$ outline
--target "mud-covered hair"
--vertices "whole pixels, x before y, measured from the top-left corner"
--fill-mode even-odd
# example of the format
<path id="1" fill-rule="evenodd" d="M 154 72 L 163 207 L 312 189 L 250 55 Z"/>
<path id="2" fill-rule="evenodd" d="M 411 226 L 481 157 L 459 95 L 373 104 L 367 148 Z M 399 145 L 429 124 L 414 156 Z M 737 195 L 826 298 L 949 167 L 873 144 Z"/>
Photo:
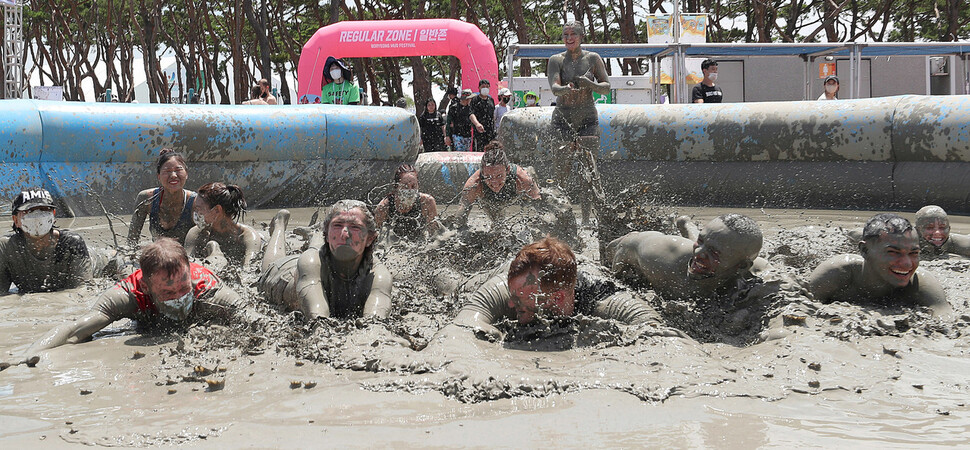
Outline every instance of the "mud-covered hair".
<path id="1" fill-rule="evenodd" d="M 188 166 L 183 155 L 171 148 L 162 148 L 159 153 L 156 168 L 156 173 L 160 175 L 162 167 L 170 160 L 174 159 L 180 163 L 187 171 Z"/>
<path id="2" fill-rule="evenodd" d="M 378 233 L 378 229 L 375 218 L 373 214 L 364 202 L 358 200 L 344 199 L 333 204 L 328 211 L 327 215 L 322 223 L 324 236 L 326 239 L 326 234 L 329 230 L 330 224 L 335 217 L 342 213 L 357 209 L 363 212 L 365 220 L 365 226 L 369 235 L 374 237 L 374 242 L 364 250 L 364 259 L 370 261 L 377 241 Z M 330 252 L 328 243 L 321 247 L 321 254 L 327 255 Z"/>
<path id="3" fill-rule="evenodd" d="M 916 212 L 915 219 L 915 225 L 917 228 L 921 228 L 930 222 L 936 220 L 943 220 L 949 227 L 949 222 L 947 214 L 943 208 L 935 205 L 927 205 Z"/>
<path id="4" fill-rule="evenodd" d="M 757 257 L 763 245 L 763 235 L 757 222 L 749 217 L 741 214 L 733 213 L 719 216 L 716 219 L 722 222 L 727 228 L 741 236 L 751 241 L 753 253 L 744 256 L 747 260 L 752 261 Z"/>
<path id="5" fill-rule="evenodd" d="M 493 140 L 486 145 L 484 149 L 484 153 L 482 156 L 481 166 L 484 167 L 500 165 L 505 166 L 509 166 L 509 161 L 504 149 L 503 144 L 497 140 Z"/>
<path id="6" fill-rule="evenodd" d="M 139 260 L 139 264 L 142 271 L 143 279 L 147 281 L 151 276 L 158 272 L 173 273 L 181 269 L 189 270 L 189 260 L 184 247 L 175 240 L 171 238 L 160 238 L 143 249 Z"/>
<path id="7" fill-rule="evenodd" d="M 545 291 L 559 290 L 574 287 L 577 279 L 577 266 L 576 257 L 568 245 L 555 238 L 547 236 L 541 240 L 525 246 L 521 249 L 511 263 L 508 274 L 508 279 L 524 274 L 534 269 L 538 270 L 540 287 Z"/>
<path id="8" fill-rule="evenodd" d="M 235 221 L 245 212 L 247 206 L 242 189 L 236 185 L 229 185 L 219 182 L 211 182 L 199 188 L 198 194 L 210 207 L 221 206 L 226 215 Z"/>
<path id="9" fill-rule="evenodd" d="M 882 233 L 893 235 L 900 235 L 915 229 L 908 220 L 896 214 L 890 213 L 882 213 L 874 216 L 867 222 L 863 230 L 863 236 L 862 240 L 868 242 L 871 240 L 879 238 Z"/>
<path id="10" fill-rule="evenodd" d="M 584 26 L 582 22 L 577 20 L 568 21 L 564 23 L 562 28 L 564 33 L 566 28 L 571 28 L 578 34 L 585 39 L 586 34 Z"/>

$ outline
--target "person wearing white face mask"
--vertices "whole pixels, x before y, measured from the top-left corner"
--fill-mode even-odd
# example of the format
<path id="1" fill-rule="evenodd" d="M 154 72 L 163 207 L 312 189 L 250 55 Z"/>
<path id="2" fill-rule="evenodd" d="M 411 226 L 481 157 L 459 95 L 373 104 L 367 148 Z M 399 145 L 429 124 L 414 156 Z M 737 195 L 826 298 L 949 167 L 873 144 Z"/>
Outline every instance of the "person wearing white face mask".
<path id="1" fill-rule="evenodd" d="M 375 210 L 375 219 L 378 227 L 383 227 L 386 222 L 390 231 L 397 237 L 411 239 L 419 239 L 425 237 L 425 230 L 429 234 L 437 233 L 440 229 L 437 219 L 437 207 L 435 199 L 431 195 L 418 192 L 418 181 L 416 168 L 409 164 L 402 164 L 396 171 L 394 175 L 394 185 L 391 191 L 378 205 Z"/>
<path id="2" fill-rule="evenodd" d="M 721 88 L 715 85 L 718 75 L 718 69 L 717 62 L 711 59 L 707 59 L 702 62 L 701 66 L 704 77 L 701 83 L 695 85 L 692 91 L 692 103 L 722 103 L 723 95 Z"/>
<path id="3" fill-rule="evenodd" d="M 824 93 L 816 100 L 838 100 L 837 95 L 839 91 L 839 80 L 837 76 L 833 75 L 828 75 L 823 81 Z"/>
<path id="4" fill-rule="evenodd" d="M 490 142 L 495 139 L 495 103 L 492 97 L 490 97 L 490 82 L 483 78 L 479 83 L 479 95 L 473 98 L 470 103 L 470 109 L 471 113 L 469 117 L 474 131 L 472 151 L 480 152 L 484 151 L 484 147 Z"/>
<path id="5" fill-rule="evenodd" d="M 321 93 L 322 104 L 353 105 L 358 105 L 360 102 L 360 89 L 352 82 L 353 73 L 343 60 L 332 57 L 327 58 L 324 68 L 324 77 L 327 82 L 323 87 Z"/>
<path id="6" fill-rule="evenodd" d="M 229 288 L 213 273 L 201 265 L 190 263 L 183 247 L 172 238 L 162 238 L 144 248 L 139 260 L 140 269 L 104 292 L 98 297 L 92 311 L 79 319 L 57 327 L 25 351 L 25 362 L 40 351 L 66 344 L 77 344 L 88 340 L 92 335 L 116 321 L 125 318 L 139 321 L 140 325 L 170 326 L 216 319 L 233 321 L 245 319 L 249 313 L 239 295 Z"/>
<path id="7" fill-rule="evenodd" d="M 51 194 L 43 188 L 31 188 L 21 192 L 15 199 L 11 208 L 14 233 L 0 239 L 0 295 L 8 295 L 11 284 L 15 284 L 20 293 L 43 292 L 74 288 L 91 277 L 91 261 L 87 247 L 81 235 L 68 231 L 54 228 L 55 208 Z"/>

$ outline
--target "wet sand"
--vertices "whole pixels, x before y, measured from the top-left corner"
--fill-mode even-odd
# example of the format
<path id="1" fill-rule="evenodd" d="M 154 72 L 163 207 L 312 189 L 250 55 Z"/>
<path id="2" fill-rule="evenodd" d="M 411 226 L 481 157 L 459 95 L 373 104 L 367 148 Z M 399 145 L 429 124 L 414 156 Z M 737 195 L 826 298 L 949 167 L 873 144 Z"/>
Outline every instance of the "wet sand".
<path id="1" fill-rule="evenodd" d="M 473 254 L 410 258 L 390 251 L 383 256 L 400 263 L 394 294 L 395 312 L 387 322 L 327 320 L 306 324 L 258 302 L 245 274 L 237 287 L 267 318 L 256 323 L 229 326 L 203 325 L 168 334 L 135 334 L 131 322 L 118 322 L 92 342 L 44 351 L 37 367 L 16 366 L 0 373 L 0 442 L 5 447 L 85 445 L 138 446 L 175 444 L 190 447 L 304 447 L 581 446 L 749 448 L 759 446 L 836 446 L 897 447 L 962 445 L 970 438 L 968 331 L 970 324 L 970 260 L 955 258 L 920 263 L 941 280 L 956 312 L 950 321 L 932 318 L 922 311 L 806 303 L 806 326 L 786 326 L 780 338 L 744 347 L 646 335 L 643 330 L 592 319 L 578 320 L 570 330 L 545 329 L 541 342 L 482 342 L 467 332 L 447 327 L 438 340 L 431 337 L 451 320 L 463 297 L 434 295 L 433 279 L 442 264 L 474 260 Z M 872 213 L 848 211 L 670 208 L 672 212 L 693 215 L 698 223 L 731 210 L 748 214 L 761 224 L 767 239 L 762 254 L 782 270 L 802 277 L 828 256 L 852 249 L 838 228 L 859 227 Z M 104 281 L 67 293 L 0 296 L 0 350 L 3 360 L 20 351 L 55 325 L 86 313 L 95 295 L 110 282 Z M 82 232 L 91 246 L 106 245 L 112 241 L 102 218 L 58 219 L 58 225 Z M 954 233 L 970 233 L 970 219 L 951 215 Z M 294 210 L 291 227 L 306 224 L 312 209 Z M 275 211 L 253 211 L 244 220 L 267 223 Z M 429 346 L 419 353 L 399 344 L 406 339 Z M 587 245 L 587 255 L 595 257 L 596 245 Z"/>

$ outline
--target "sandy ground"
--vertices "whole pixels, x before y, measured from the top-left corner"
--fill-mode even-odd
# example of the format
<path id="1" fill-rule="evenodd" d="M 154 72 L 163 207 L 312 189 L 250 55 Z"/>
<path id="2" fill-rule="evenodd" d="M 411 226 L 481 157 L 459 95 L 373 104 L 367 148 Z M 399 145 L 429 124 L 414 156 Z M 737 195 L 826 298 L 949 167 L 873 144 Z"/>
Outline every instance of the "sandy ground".
<path id="1" fill-rule="evenodd" d="M 59 447 L 70 445 L 135 446 L 174 445 L 211 448 L 334 447 L 515 447 L 562 446 L 751 448 L 765 446 L 831 447 L 836 446 L 894 447 L 963 446 L 970 438 L 968 327 L 970 323 L 970 260 L 955 258 L 921 263 L 942 281 L 956 313 L 947 321 L 929 317 L 925 312 L 799 302 L 807 323 L 781 328 L 778 339 L 747 346 L 650 336 L 639 329 L 591 319 L 580 320 L 565 329 L 544 329 L 538 342 L 488 342 L 447 326 L 463 297 L 435 295 L 434 280 L 449 269 L 467 277 L 488 259 L 478 250 L 463 252 L 446 248 L 414 257 L 389 251 L 381 253 L 396 270 L 395 313 L 387 322 L 325 320 L 308 324 L 258 302 L 248 274 L 236 285 L 267 318 L 250 324 L 202 325 L 171 333 L 139 334 L 130 322 L 117 322 L 91 342 L 46 351 L 37 367 L 16 366 L 0 373 L 0 443 L 4 448 Z M 787 210 L 671 208 L 671 212 L 690 214 L 700 223 L 723 212 L 740 211 L 760 222 L 767 238 L 762 253 L 781 271 L 799 278 L 828 256 L 851 249 L 839 227 L 858 227 L 870 212 Z M 87 312 L 96 293 L 110 284 L 104 280 L 69 293 L 0 296 L 0 359 L 18 353 L 52 327 Z M 81 231 L 92 245 L 107 245 L 111 239 L 103 218 L 81 218 L 74 221 L 59 218 L 59 225 Z M 952 216 L 954 233 L 970 233 L 970 219 Z M 259 227 L 274 211 L 254 211 L 245 218 Z M 294 210 L 291 226 L 305 224 L 312 210 Z M 398 344 L 405 338 L 428 347 L 419 352 Z M 595 257 L 596 245 L 588 245 L 587 255 Z"/>

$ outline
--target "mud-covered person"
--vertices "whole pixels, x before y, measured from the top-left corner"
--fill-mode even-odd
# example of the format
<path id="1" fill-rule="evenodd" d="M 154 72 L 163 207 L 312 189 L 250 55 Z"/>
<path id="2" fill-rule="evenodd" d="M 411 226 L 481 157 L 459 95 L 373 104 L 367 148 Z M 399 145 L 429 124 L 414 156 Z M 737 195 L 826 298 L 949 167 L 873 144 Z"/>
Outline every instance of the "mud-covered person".
<path id="1" fill-rule="evenodd" d="M 536 201 L 541 200 L 541 194 L 536 182 L 523 167 L 510 163 L 502 145 L 499 141 L 492 141 L 486 146 L 481 162 L 481 167 L 470 176 L 463 186 L 459 211 L 452 219 L 455 226 L 462 228 L 466 227 L 469 214 L 473 205 L 478 203 L 492 221 L 500 221 L 505 218 L 505 209 L 521 199 Z"/>
<path id="2" fill-rule="evenodd" d="M 522 324 L 532 323 L 537 316 L 560 317 L 580 314 L 615 320 L 628 324 L 651 323 L 658 327 L 658 334 L 681 335 L 675 331 L 660 327 L 657 314 L 647 303 L 635 297 L 621 285 L 602 275 L 591 262 L 579 266 L 575 255 L 565 243 L 554 238 L 547 237 L 522 248 L 512 261 L 495 270 L 492 277 L 479 288 L 457 314 L 454 324 L 475 330 L 493 339 L 501 338 L 502 334 L 495 324 L 502 319 L 513 319 Z"/>
<path id="3" fill-rule="evenodd" d="M 191 258 L 212 258 L 246 270 L 255 260 L 263 245 L 263 239 L 252 227 L 238 222 L 247 207 L 244 194 L 240 187 L 219 182 L 211 182 L 200 188 L 193 206 L 193 220 L 195 225 L 187 234 L 185 248 Z"/>
<path id="4" fill-rule="evenodd" d="M 378 227 L 383 229 L 387 225 L 386 229 L 396 237 L 408 239 L 420 239 L 437 234 L 441 228 L 437 220 L 437 205 L 433 196 L 419 191 L 417 171 L 411 164 L 402 164 L 395 171 L 393 180 L 394 184 L 391 190 L 375 209 L 374 216 Z"/>
<path id="5" fill-rule="evenodd" d="M 20 293 L 45 292 L 75 288 L 91 277 L 91 262 L 88 250 L 82 237 L 76 233 L 54 227 L 55 209 L 53 198 L 47 190 L 40 188 L 30 188 L 21 192 L 13 201 L 11 211 L 14 233 L 0 238 L 0 295 L 8 295 L 12 283 L 16 285 Z"/>
<path id="6" fill-rule="evenodd" d="M 828 303 L 838 301 L 842 302 L 905 306 L 925 306 L 931 308 L 936 315 L 944 315 L 952 311 L 941 285 L 933 276 L 919 268 L 920 250 L 917 232 L 908 220 L 895 214 L 878 214 L 870 219 L 864 227 L 862 239 L 858 244 L 860 254 L 844 254 L 831 257 L 814 270 L 809 277 L 809 290 L 818 302 Z"/>
<path id="7" fill-rule="evenodd" d="M 302 312 L 307 319 L 319 317 L 347 318 L 376 316 L 383 319 L 389 315 L 391 304 L 392 276 L 380 261 L 372 257 L 378 234 L 375 218 L 364 203 L 356 200 L 341 200 L 333 205 L 322 223 L 323 239 L 317 234 L 310 240 L 310 247 L 300 255 L 286 256 L 284 236 L 289 217 L 289 211 L 281 210 L 272 221 L 270 239 L 266 248 L 258 288 L 269 302 L 282 305 L 288 310 Z"/>
<path id="8" fill-rule="evenodd" d="M 183 155 L 169 148 L 161 149 L 156 165 L 156 172 L 160 187 L 141 191 L 137 196 L 135 210 L 132 215 L 127 242 L 129 247 L 137 246 L 146 217 L 149 221 L 149 230 L 154 241 L 165 236 L 171 238 L 183 245 L 188 232 L 194 225 L 192 215 L 196 193 L 184 188 L 188 178 L 187 165 Z"/>
<path id="9" fill-rule="evenodd" d="M 143 249 L 139 261 L 141 268 L 100 295 L 91 311 L 77 320 L 58 326 L 24 352 L 26 356 L 36 356 L 37 352 L 67 344 L 76 344 L 89 340 L 92 335 L 116 321 L 124 318 L 137 320 L 140 325 L 171 327 L 214 319 L 222 319 L 228 321 L 242 320 L 247 316 L 239 295 L 229 288 L 213 273 L 201 265 L 190 263 L 184 248 L 172 238 L 161 238 Z"/>
<path id="10" fill-rule="evenodd" d="M 944 256 L 951 253 L 970 258 L 970 235 L 964 235 L 951 233 L 948 216 L 944 209 L 935 205 L 927 205 L 916 212 L 915 219 L 915 224 L 919 239 L 920 253 L 921 259 L 928 260 Z M 849 238 L 857 243 L 862 240 L 863 228 L 847 231 Z"/>

